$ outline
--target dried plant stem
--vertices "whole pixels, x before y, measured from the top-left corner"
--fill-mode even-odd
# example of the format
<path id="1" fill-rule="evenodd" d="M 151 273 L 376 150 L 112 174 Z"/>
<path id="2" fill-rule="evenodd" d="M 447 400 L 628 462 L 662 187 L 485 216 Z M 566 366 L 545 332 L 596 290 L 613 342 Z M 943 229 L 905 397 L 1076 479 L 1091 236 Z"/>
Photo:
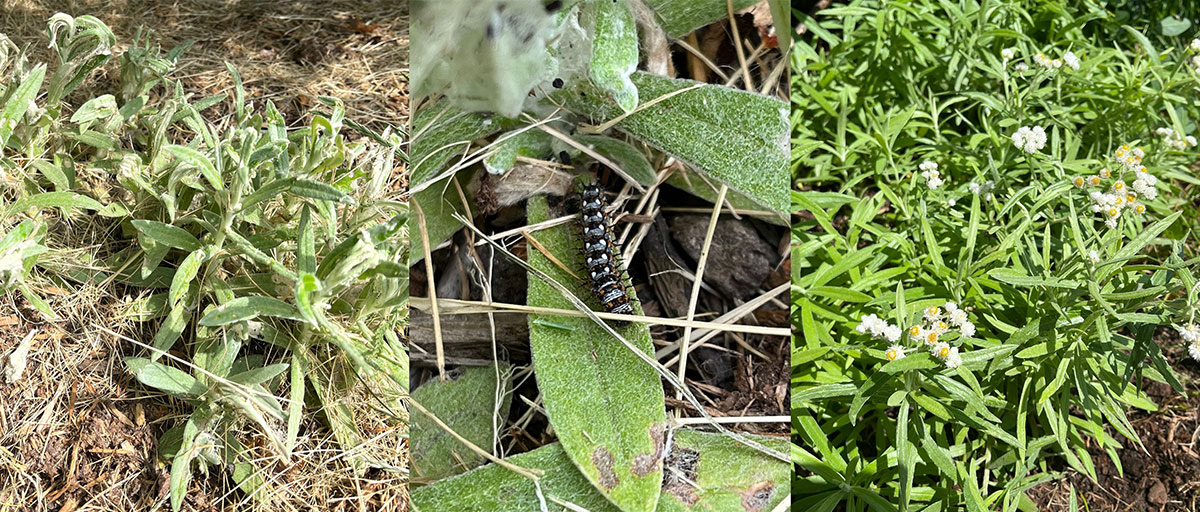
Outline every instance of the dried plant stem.
<path id="1" fill-rule="evenodd" d="M 692 322 L 695 317 L 695 311 L 706 265 L 710 252 L 713 237 L 719 217 L 728 189 L 727 185 L 723 184 L 719 190 L 718 197 L 714 204 L 708 228 L 702 248 L 690 296 L 687 321 Z M 682 339 L 677 377 L 681 381 L 685 381 L 685 375 L 692 328 L 689 324 L 685 329 Z M 682 399 L 682 390 L 676 389 L 676 399 Z"/>

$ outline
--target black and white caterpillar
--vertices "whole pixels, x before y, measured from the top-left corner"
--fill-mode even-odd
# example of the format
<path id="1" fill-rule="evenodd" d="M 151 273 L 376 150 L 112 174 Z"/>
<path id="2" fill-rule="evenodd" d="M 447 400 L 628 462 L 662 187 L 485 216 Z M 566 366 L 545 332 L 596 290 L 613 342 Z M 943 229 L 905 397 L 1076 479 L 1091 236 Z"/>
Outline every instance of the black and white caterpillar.
<path id="1" fill-rule="evenodd" d="M 584 246 L 585 270 L 592 293 L 608 312 L 622 314 L 633 314 L 633 308 L 626 287 L 624 276 L 605 206 L 603 191 L 597 184 L 586 184 L 581 194 L 580 215 L 581 236 Z"/>

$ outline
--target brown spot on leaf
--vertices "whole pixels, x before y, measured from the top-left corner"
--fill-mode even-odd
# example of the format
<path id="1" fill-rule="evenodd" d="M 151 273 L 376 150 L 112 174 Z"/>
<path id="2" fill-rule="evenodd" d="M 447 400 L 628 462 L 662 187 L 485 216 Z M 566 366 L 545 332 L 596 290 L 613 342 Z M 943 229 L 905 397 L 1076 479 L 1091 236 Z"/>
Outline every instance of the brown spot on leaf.
<path id="1" fill-rule="evenodd" d="M 749 512 L 757 512 L 763 510 L 775 494 L 776 487 L 771 481 L 764 481 L 755 484 L 741 493 L 742 497 L 742 504 L 744 509 Z"/>
<path id="2" fill-rule="evenodd" d="M 693 485 L 696 479 L 700 458 L 700 453 L 693 449 L 675 446 L 667 457 L 663 483 L 663 489 L 668 492 L 690 508 L 700 500 Z"/>
<path id="3" fill-rule="evenodd" d="M 614 457 L 607 449 L 602 446 L 598 446 L 594 451 L 592 460 L 599 473 L 599 483 L 606 489 L 613 489 L 619 484 L 619 480 L 613 470 L 614 461 Z"/>
<path id="4" fill-rule="evenodd" d="M 655 424 L 650 427 L 649 432 L 650 437 L 654 446 L 654 453 L 636 455 L 632 468 L 632 472 L 639 477 L 643 477 L 652 472 L 659 470 L 659 462 L 662 458 L 662 455 L 665 443 L 665 428 L 663 424 Z"/>

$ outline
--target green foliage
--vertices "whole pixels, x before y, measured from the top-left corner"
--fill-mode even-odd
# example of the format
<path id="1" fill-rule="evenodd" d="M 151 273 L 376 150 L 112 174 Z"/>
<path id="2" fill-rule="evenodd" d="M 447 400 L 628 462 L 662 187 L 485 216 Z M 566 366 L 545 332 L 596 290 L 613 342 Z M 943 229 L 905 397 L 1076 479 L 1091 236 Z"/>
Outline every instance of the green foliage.
<path id="1" fill-rule="evenodd" d="M 668 457 L 667 484 L 661 492 L 656 510 L 665 512 L 743 510 L 773 510 L 787 496 L 790 471 L 787 464 L 741 445 L 722 435 L 681 429 L 671 432 L 673 451 Z M 560 445 L 556 443 L 508 458 L 512 464 L 545 472 L 537 484 L 513 472 L 495 465 L 484 466 L 469 473 L 413 490 L 412 497 L 414 505 L 421 510 L 458 510 L 466 512 L 498 512 L 539 510 L 544 503 L 551 511 L 569 505 L 594 512 L 616 512 L 621 510 L 609 502 L 578 471 Z M 753 440 L 782 451 L 784 443 L 776 439 L 753 436 Z M 544 496 L 544 502 L 539 502 L 539 495 Z"/>
<path id="2" fill-rule="evenodd" d="M 495 367 L 467 367 L 447 381 L 435 380 L 426 383 L 411 393 L 412 400 L 421 404 L 453 431 L 483 450 L 491 450 L 496 445 L 498 428 L 502 429 L 512 401 L 511 365 L 501 362 Z M 484 457 L 471 450 L 424 415 L 416 415 L 412 420 L 410 445 L 413 458 L 423 462 L 413 468 L 415 481 L 433 481 L 471 470 L 487 461 Z"/>
<path id="3" fill-rule="evenodd" d="M 1100 448 L 1120 467 L 1117 449 L 1137 444 L 1137 432 L 1125 414 L 1129 408 L 1156 408 L 1136 387 L 1140 375 L 1183 389 L 1154 339 L 1156 329 L 1191 324 L 1196 311 L 1195 247 L 1189 238 L 1199 216 L 1194 198 L 1196 148 L 1183 137 L 1197 131 L 1199 82 L 1185 40 L 1124 25 L 1116 14 L 1058 3 L 994 2 L 966 5 L 922 1 L 901 5 L 862 0 L 820 11 L 793 52 L 793 211 L 799 214 L 792 236 L 793 308 L 792 387 L 793 457 L 798 466 L 793 499 L 804 510 L 1029 509 L 1028 489 L 1057 476 L 1060 463 L 1095 479 L 1097 471 L 1089 449 Z M 923 311 L 934 306 L 945 320 L 952 301 L 974 329 L 953 325 L 938 338 L 948 352 L 931 354 L 927 339 L 911 340 L 907 329 L 931 327 Z M 869 329 L 867 315 L 903 331 L 895 342 Z M 1045 128 L 1044 140 L 1026 140 L 1030 127 Z M 1108 214 L 1118 190 L 1122 201 L 1115 215 Z M 1110 426 L 1129 442 L 1115 439 L 1104 430 Z M 1139 145 L 1145 156 L 1127 161 Z M 893 343 L 908 355 L 897 359 Z M 1124 194 L 1137 187 L 1132 203 Z"/>
<path id="4" fill-rule="evenodd" d="M 43 313 L 51 314 L 26 281 L 35 265 L 67 287 L 71 281 L 118 282 L 153 293 L 129 313 L 140 320 L 162 319 L 147 358 L 127 358 L 128 369 L 140 383 L 191 405 L 192 414 L 162 439 L 164 457 L 171 459 L 170 502 L 178 510 L 194 469 L 229 467 L 238 486 L 257 500 L 263 484 L 263 461 L 249 456 L 235 434 L 248 425 L 266 437 L 277 456 L 290 458 L 309 388 L 320 411 L 357 469 L 375 461 L 356 447 L 362 439 L 343 397 L 354 384 L 367 381 L 380 402 L 395 405 L 407 384 L 407 363 L 398 338 L 407 299 L 406 207 L 383 197 L 401 141 L 390 129 L 379 135 L 346 120 L 342 102 L 322 97 L 323 108 L 304 129 L 291 130 L 269 100 L 261 110 L 249 106 L 235 69 L 232 119 L 210 122 L 199 111 L 226 100 L 224 95 L 197 101 L 169 76 L 183 48 L 165 54 L 141 40 L 122 56 L 119 89 L 73 105 L 63 100 L 113 55 L 114 35 L 95 17 L 57 14 L 48 23 L 48 34 L 59 61 L 51 78 L 44 79 L 46 65 L 31 66 L 23 55 L 1 42 L 0 147 L 0 225 L 7 233 L 0 243 L 1 284 L 18 287 Z M 64 220 L 81 210 L 97 211 L 96 227 L 112 236 L 101 249 L 52 245 L 46 259 L 44 217 L 54 208 Z M 266 361 L 261 354 L 240 353 L 252 338 L 277 346 L 287 362 Z M 344 125 L 365 132 L 371 142 L 349 142 L 343 137 Z M 289 408 L 277 397 L 289 368 Z M 89 168 L 88 184 L 75 179 L 75 168 Z M 8 219 L 28 217 L 9 230 Z"/>

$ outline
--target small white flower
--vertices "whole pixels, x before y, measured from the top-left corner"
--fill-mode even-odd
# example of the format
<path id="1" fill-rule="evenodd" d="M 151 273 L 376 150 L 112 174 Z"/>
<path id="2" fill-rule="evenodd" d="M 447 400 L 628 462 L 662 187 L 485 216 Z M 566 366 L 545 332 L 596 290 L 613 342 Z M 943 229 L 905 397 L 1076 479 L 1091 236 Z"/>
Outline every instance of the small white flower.
<path id="1" fill-rule="evenodd" d="M 1067 51 L 1063 56 L 1062 60 L 1066 65 L 1074 70 L 1078 70 L 1080 66 L 1077 56 L 1070 51 Z"/>
<path id="2" fill-rule="evenodd" d="M 1100 260 L 1098 253 L 1094 250 L 1089 250 L 1087 257 L 1088 261 L 1093 265 L 1097 264 Z"/>
<path id="3" fill-rule="evenodd" d="M 1032 127 L 1022 126 L 1011 137 L 1012 141 L 1016 147 L 1028 153 L 1035 153 L 1046 146 L 1047 137 L 1044 129 L 1039 126 Z"/>
<path id="4" fill-rule="evenodd" d="M 953 325 L 958 326 L 962 326 L 969 323 L 968 318 L 966 311 L 961 309 L 949 313 L 950 321 Z"/>
<path id="5" fill-rule="evenodd" d="M 924 328 L 918 325 L 913 325 L 908 331 L 910 338 L 917 341 L 925 339 L 927 333 Z"/>
<path id="6" fill-rule="evenodd" d="M 906 356 L 905 352 L 903 347 L 899 345 L 891 345 L 885 353 L 885 357 L 886 357 L 888 361 L 893 361 L 905 358 Z"/>
<path id="7" fill-rule="evenodd" d="M 1194 52 L 1200 53 L 1200 39 L 1193 39 L 1189 45 L 1190 49 Z"/>
<path id="8" fill-rule="evenodd" d="M 1195 344 L 1200 342 L 1200 326 L 1190 323 L 1177 329 L 1182 339 L 1189 343 Z"/>
<path id="9" fill-rule="evenodd" d="M 1188 347 L 1189 355 L 1195 360 L 1200 361 L 1200 345 L 1196 344 L 1193 344 Z"/>
<path id="10" fill-rule="evenodd" d="M 945 359 L 945 363 L 946 367 L 952 369 L 957 368 L 962 365 L 962 360 L 961 356 L 957 347 L 951 347 Z"/>
<path id="11" fill-rule="evenodd" d="M 956 205 L 956 200 L 952 198 L 950 199 L 948 199 L 947 204 L 952 207 Z"/>
<path id="12" fill-rule="evenodd" d="M 938 342 L 933 345 L 930 349 L 930 353 L 935 357 L 942 358 L 946 358 L 950 354 L 951 348 L 948 343 L 942 342 Z"/>
<path id="13" fill-rule="evenodd" d="M 1015 57 L 1015 48 L 1006 48 L 1001 51 L 1002 58 L 1006 61 L 1011 60 Z"/>
<path id="14" fill-rule="evenodd" d="M 935 322 L 941 318 L 941 309 L 936 306 L 931 306 L 924 310 L 924 318 L 928 321 Z"/>
<path id="15" fill-rule="evenodd" d="M 1019 63 L 1014 66 L 1014 70 L 1018 72 L 1024 72 L 1028 71 L 1029 68 L 1027 64 L 1023 63 Z"/>
<path id="16" fill-rule="evenodd" d="M 953 302 L 946 302 L 943 306 L 947 313 L 954 314 L 952 313 L 960 309 L 957 304 Z"/>
<path id="17" fill-rule="evenodd" d="M 973 194 L 978 194 L 981 188 L 980 184 L 975 182 L 971 182 L 968 186 L 969 191 Z"/>
<path id="18" fill-rule="evenodd" d="M 1187 146 L 1193 147 L 1197 145 L 1198 144 L 1197 139 L 1196 137 L 1190 135 L 1185 138 L 1185 142 L 1189 145 Z"/>
<path id="19" fill-rule="evenodd" d="M 961 333 L 963 337 L 972 337 L 976 334 L 976 329 L 974 324 L 966 320 L 960 327 Z"/>
<path id="20" fill-rule="evenodd" d="M 885 329 L 883 334 L 886 339 L 891 342 L 895 342 L 899 340 L 901 336 L 901 329 L 897 326 L 892 325 L 888 325 Z"/>

